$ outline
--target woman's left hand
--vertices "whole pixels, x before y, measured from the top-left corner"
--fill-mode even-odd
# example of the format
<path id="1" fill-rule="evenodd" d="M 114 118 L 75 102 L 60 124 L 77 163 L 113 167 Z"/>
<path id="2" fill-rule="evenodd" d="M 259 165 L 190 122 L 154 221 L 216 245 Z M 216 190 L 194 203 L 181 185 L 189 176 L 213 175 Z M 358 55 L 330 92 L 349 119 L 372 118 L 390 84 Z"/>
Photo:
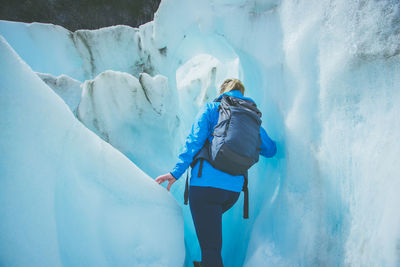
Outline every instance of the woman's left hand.
<path id="1" fill-rule="evenodd" d="M 169 192 L 170 188 L 175 181 L 176 183 L 176 179 L 169 173 L 162 175 L 156 178 L 155 180 L 158 184 L 162 184 L 164 182 L 168 180 L 169 184 L 168 183 L 167 189 Z"/>

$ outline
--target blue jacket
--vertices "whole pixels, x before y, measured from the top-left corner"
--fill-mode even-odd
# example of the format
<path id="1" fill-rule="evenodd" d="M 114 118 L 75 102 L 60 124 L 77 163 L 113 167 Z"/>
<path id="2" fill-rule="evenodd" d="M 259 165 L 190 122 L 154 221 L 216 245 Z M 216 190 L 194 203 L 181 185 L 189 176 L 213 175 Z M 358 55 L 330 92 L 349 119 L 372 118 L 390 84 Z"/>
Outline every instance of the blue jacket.
<path id="1" fill-rule="evenodd" d="M 179 179 L 189 166 L 193 160 L 194 156 L 198 153 L 205 143 L 208 138 L 211 144 L 213 136 L 211 135 L 216 124 L 217 124 L 219 114 L 218 109 L 220 102 L 212 102 L 204 105 L 198 114 L 192 126 L 190 134 L 187 137 L 178 161 L 171 173 L 176 179 Z M 199 162 L 192 169 L 192 173 L 190 183 L 191 186 L 198 186 L 219 188 L 231 191 L 240 192 L 243 186 L 244 178 L 242 175 L 234 176 L 214 168 L 206 161 L 204 161 L 201 177 L 197 177 Z M 260 155 L 267 157 L 273 157 L 276 153 L 276 144 L 268 135 L 262 127 L 260 128 L 261 142 L 261 148 Z M 240 91 L 235 90 L 225 93 L 227 95 L 248 100 L 255 102 L 252 99 L 244 97 Z"/>

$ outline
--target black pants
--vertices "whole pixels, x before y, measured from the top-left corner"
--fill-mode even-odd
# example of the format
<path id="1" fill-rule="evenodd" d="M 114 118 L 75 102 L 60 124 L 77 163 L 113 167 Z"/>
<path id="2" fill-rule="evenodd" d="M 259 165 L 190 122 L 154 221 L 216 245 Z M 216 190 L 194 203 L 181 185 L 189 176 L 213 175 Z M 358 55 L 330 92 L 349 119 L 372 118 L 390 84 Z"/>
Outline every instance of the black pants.
<path id="1" fill-rule="evenodd" d="M 202 267 L 221 267 L 223 266 L 221 254 L 222 246 L 222 214 L 231 208 L 237 200 L 241 192 L 236 192 L 215 188 L 209 187 L 191 186 L 189 192 L 189 201 L 191 212 L 200 246 L 201 247 L 202 261 Z"/>

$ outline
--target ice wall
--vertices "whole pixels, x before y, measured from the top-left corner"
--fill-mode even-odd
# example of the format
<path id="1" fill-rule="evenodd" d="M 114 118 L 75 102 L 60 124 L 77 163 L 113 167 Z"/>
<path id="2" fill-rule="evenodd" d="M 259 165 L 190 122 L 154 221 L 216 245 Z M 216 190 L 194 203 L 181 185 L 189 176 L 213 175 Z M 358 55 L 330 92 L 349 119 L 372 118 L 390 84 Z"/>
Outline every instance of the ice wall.
<path id="1" fill-rule="evenodd" d="M 5 266 L 181 266 L 184 260 L 183 224 L 181 211 L 173 197 L 160 187 L 123 155 L 83 126 L 73 115 L 64 102 L 23 62 L 2 37 L 0 37 L 0 61 L 3 67 L 0 73 L 0 113 L 0 149 L 2 153 L 0 161 L 0 263 Z"/>
<path id="2" fill-rule="evenodd" d="M 163 66 L 163 59 L 167 49 L 157 49 L 154 45 L 152 39 L 152 22 L 145 24 L 137 28 L 121 25 L 109 27 L 97 30 L 80 30 L 71 32 L 60 26 L 50 24 L 34 23 L 29 24 L 5 21 L 0 21 L 0 33 L 23 59 L 37 72 L 50 74 L 56 76 L 63 74 L 82 82 L 88 79 L 92 79 L 102 72 L 108 70 L 127 72 L 137 77 L 140 73 L 157 74 Z"/>
<path id="3" fill-rule="evenodd" d="M 339 0 L 334 8 L 324 5 L 326 11 L 329 7 L 332 12 L 326 16 L 326 27 L 320 31 L 323 38 L 319 44 L 320 86 L 319 98 L 321 129 L 320 148 L 316 157 L 320 163 L 323 177 L 329 182 L 329 187 L 336 188 L 344 203 L 342 210 L 343 238 L 343 260 L 346 265 L 371 266 L 398 266 L 400 262 L 400 217 L 395 207 L 400 200 L 399 196 L 393 190 L 400 185 L 400 172 L 398 159 L 394 154 L 400 147 L 398 140 L 400 132 L 398 117 L 399 108 L 396 104 L 400 96 L 400 3 L 396 1 L 375 1 L 347 3 Z"/>
<path id="4" fill-rule="evenodd" d="M 278 143 L 279 154 L 276 159 L 261 162 L 252 170 L 250 183 L 252 219 L 244 223 L 240 221 L 240 204 L 224 217 L 224 261 L 229 266 L 309 266 L 353 265 L 358 266 L 395 266 L 399 264 L 399 220 L 395 208 L 398 198 L 392 191 L 398 188 L 400 173 L 394 154 L 398 150 L 400 134 L 396 117 L 399 86 L 400 5 L 398 1 L 286 1 L 177 1 L 162 1 L 154 22 L 155 42 L 166 46 L 172 52 L 193 35 L 216 38 L 222 37 L 238 57 L 241 71 L 238 76 L 244 81 L 248 95 L 256 99 L 263 111 L 263 125 Z M 208 46 L 205 42 L 193 46 L 193 54 Z"/>
<path id="5" fill-rule="evenodd" d="M 169 80 L 158 74 L 165 67 L 167 50 L 165 47 L 157 48 L 153 40 L 153 23 L 151 22 L 136 28 L 121 25 L 95 30 L 80 30 L 71 32 L 59 26 L 48 24 L 34 23 L 30 24 L 5 21 L 0 21 L 0 32 L 17 52 L 38 74 L 68 105 L 75 115 L 81 102 L 81 116 L 77 116 L 86 126 L 126 155 L 149 175 L 156 176 L 163 170 L 171 168 L 178 151 L 178 143 L 182 138 L 183 117 L 179 109 L 176 86 L 169 86 Z M 95 101 L 88 92 L 92 92 L 92 86 L 97 97 Z M 123 72 L 123 74 L 110 74 L 109 70 Z M 158 148 L 151 152 L 150 146 Z M 129 82 L 136 79 L 135 85 Z M 106 99 L 112 95 L 111 101 Z"/>

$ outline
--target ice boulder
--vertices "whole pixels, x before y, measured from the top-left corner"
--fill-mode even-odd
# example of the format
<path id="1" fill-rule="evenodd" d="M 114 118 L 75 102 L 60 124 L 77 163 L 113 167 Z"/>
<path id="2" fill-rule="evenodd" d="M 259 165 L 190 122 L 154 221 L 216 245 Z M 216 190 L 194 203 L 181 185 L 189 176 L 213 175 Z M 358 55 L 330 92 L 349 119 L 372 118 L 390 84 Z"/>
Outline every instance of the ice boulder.
<path id="1" fill-rule="evenodd" d="M 71 37 L 77 50 L 83 61 L 83 66 L 84 76 L 88 79 L 93 78 L 102 72 L 108 70 L 113 70 L 127 72 L 136 76 L 143 71 L 152 74 L 155 70 L 156 66 L 152 65 L 152 58 L 146 50 L 144 46 L 145 41 L 140 29 L 127 26 L 120 25 L 94 30 L 79 30 L 71 34 Z M 140 28 L 146 29 L 150 26 L 145 25 Z"/>
<path id="2" fill-rule="evenodd" d="M 182 266 L 185 256 L 182 213 L 173 197 L 151 179 L 122 154 L 82 125 L 73 115 L 64 102 L 23 62 L 2 37 L 0 37 L 0 61 L 2 62 L 0 74 L 0 89 L 1 93 L 0 106 L 0 149 L 2 153 L 0 157 L 0 265 L 11 266 Z"/>
<path id="3" fill-rule="evenodd" d="M 176 143 L 180 136 L 180 129 L 181 121 L 178 115 L 178 100 L 175 92 L 170 90 L 167 79 L 160 75 L 152 77 L 144 73 L 138 79 L 127 73 L 112 71 L 105 71 L 92 80 L 87 80 L 83 85 L 82 98 L 78 108 L 77 116 L 86 126 L 126 155 L 147 173 L 154 177 L 170 169 L 176 156 L 177 147 Z"/>
<path id="4" fill-rule="evenodd" d="M 70 108 L 72 112 L 76 115 L 77 108 L 81 98 L 81 93 L 82 91 L 80 82 L 66 75 L 61 75 L 57 77 L 50 74 L 41 73 L 37 73 L 40 78 L 52 89 L 59 95 Z"/>

